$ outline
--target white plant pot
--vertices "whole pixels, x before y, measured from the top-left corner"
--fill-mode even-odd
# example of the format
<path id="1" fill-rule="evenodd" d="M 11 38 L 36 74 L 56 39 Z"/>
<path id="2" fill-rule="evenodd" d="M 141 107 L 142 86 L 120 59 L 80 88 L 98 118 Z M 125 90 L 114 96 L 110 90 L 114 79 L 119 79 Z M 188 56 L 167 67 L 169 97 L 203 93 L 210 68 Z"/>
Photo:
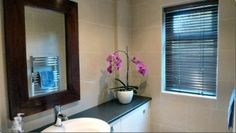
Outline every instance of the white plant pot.
<path id="1" fill-rule="evenodd" d="M 129 91 L 117 91 L 117 97 L 120 103 L 125 104 L 127 104 L 131 102 L 133 97 L 133 90 Z"/>

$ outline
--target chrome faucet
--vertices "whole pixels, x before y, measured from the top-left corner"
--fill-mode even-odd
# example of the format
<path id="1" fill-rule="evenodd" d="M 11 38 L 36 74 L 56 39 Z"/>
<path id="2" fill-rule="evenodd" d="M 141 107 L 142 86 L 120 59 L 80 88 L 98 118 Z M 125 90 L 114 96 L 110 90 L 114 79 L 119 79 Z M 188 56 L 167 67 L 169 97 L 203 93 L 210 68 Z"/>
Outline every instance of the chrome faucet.
<path id="1" fill-rule="evenodd" d="M 62 127 L 63 125 L 62 126 L 62 121 L 64 121 L 68 120 L 68 117 L 64 114 L 61 113 L 61 111 L 62 107 L 59 105 L 55 106 L 54 108 L 55 120 L 54 125 L 58 127 Z"/>
<path id="2" fill-rule="evenodd" d="M 14 120 L 12 126 L 10 130 L 12 130 L 9 132 L 13 132 L 22 133 L 24 132 L 23 128 L 23 124 L 22 117 L 24 114 L 25 113 L 17 113 L 17 116 L 14 117 Z"/>

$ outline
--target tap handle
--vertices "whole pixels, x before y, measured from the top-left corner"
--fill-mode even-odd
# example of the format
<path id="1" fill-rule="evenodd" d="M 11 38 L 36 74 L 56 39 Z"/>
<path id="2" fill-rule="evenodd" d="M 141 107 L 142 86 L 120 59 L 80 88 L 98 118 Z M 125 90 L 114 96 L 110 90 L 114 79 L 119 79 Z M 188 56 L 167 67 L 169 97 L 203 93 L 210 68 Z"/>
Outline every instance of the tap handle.
<path id="1" fill-rule="evenodd" d="M 17 113 L 17 116 L 20 117 L 24 116 L 26 114 L 22 113 Z"/>
<path id="2" fill-rule="evenodd" d="M 62 119 L 62 121 L 64 121 L 68 120 L 68 117 L 64 114 L 58 114 L 58 117 Z"/>
<path id="3" fill-rule="evenodd" d="M 12 130 L 13 132 L 17 132 L 21 133 L 25 131 L 23 129 L 23 125 L 22 116 L 25 114 L 23 113 L 17 113 L 17 116 L 14 117 L 14 120 L 12 124 Z"/>
<path id="4" fill-rule="evenodd" d="M 54 108 L 54 110 L 56 114 L 61 113 L 61 106 L 60 105 L 56 105 Z"/>
<path id="5" fill-rule="evenodd" d="M 61 127 L 62 125 L 62 118 L 61 117 L 57 117 L 56 121 L 54 125 L 58 127 Z"/>
<path id="6" fill-rule="evenodd" d="M 55 106 L 54 107 L 55 110 L 60 110 L 61 108 L 61 106 L 59 105 L 57 105 Z"/>
<path id="7" fill-rule="evenodd" d="M 17 113 L 17 116 L 16 117 L 19 122 L 22 122 L 22 118 L 23 120 L 22 116 L 24 116 L 24 113 Z"/>

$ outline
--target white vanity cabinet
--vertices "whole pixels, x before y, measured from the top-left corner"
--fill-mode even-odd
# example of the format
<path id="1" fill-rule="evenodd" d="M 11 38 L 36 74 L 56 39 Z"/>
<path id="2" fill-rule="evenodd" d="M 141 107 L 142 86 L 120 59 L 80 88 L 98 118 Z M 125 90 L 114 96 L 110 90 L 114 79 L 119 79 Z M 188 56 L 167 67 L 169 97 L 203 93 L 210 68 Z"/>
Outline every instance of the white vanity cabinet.
<path id="1" fill-rule="evenodd" d="M 130 112 L 124 116 L 117 120 L 111 123 L 110 124 L 112 128 L 113 132 L 150 132 L 150 124 L 149 120 L 150 108 L 150 102 L 148 102 L 146 103 L 134 110 Z"/>
<path id="2" fill-rule="evenodd" d="M 121 127 L 120 122 L 121 124 L 121 118 L 111 123 L 110 124 L 111 128 L 111 132 L 121 132 Z"/>
<path id="3" fill-rule="evenodd" d="M 234 122 L 233 128 L 233 132 L 236 132 L 236 117 L 234 115 L 234 119 L 233 124 Z M 234 114 L 236 114 L 236 103 L 235 105 L 236 101 L 236 97 L 234 100 Z"/>

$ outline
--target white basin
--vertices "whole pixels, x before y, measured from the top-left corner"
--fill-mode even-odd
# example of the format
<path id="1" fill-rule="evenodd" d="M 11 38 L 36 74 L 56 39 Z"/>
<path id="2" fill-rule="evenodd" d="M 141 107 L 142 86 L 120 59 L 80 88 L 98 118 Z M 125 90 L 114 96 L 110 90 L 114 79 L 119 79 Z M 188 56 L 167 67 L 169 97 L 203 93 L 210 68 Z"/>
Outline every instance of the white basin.
<path id="1" fill-rule="evenodd" d="M 58 127 L 54 126 L 54 125 L 47 128 L 42 131 L 43 132 L 110 132 L 110 125 L 106 122 L 102 120 L 94 118 L 78 118 L 69 120 L 63 122 L 63 127 Z"/>

